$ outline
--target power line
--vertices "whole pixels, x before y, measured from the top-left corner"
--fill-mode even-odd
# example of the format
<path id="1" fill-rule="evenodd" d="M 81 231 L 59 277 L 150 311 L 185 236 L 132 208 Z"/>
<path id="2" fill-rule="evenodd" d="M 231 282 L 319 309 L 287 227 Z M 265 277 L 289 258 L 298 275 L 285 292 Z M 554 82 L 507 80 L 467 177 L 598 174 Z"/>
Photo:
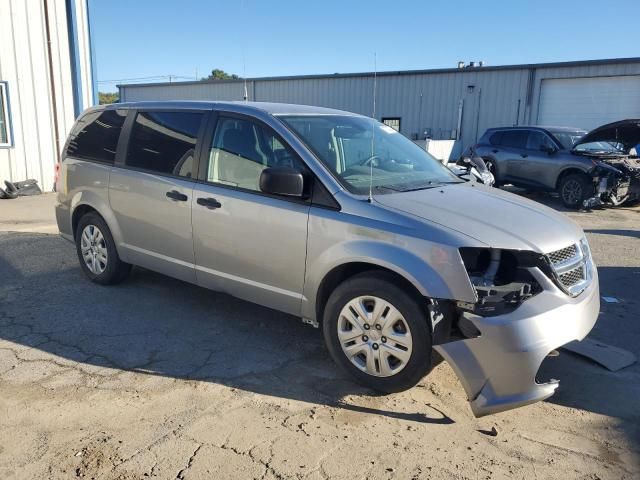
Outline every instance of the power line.
<path id="1" fill-rule="evenodd" d="M 98 84 L 112 83 L 131 82 L 138 82 L 158 80 L 165 79 L 176 79 L 193 80 L 197 80 L 197 77 L 192 76 L 170 75 L 159 75 L 155 76 L 142 77 L 126 78 L 105 80 L 98 80 Z"/>

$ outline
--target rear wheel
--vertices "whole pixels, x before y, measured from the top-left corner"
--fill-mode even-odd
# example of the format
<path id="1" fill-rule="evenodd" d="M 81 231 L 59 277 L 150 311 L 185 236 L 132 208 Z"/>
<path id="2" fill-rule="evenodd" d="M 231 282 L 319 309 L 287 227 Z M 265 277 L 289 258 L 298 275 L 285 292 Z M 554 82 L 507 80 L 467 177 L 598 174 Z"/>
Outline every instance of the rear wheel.
<path id="1" fill-rule="evenodd" d="M 431 369 L 431 337 L 426 310 L 420 301 L 399 288 L 391 275 L 367 272 L 353 277 L 338 286 L 327 302 L 323 322 L 323 331 L 326 344 L 334 361 L 353 376 L 360 383 L 375 390 L 386 393 L 403 391 L 417 384 Z"/>
<path id="2" fill-rule="evenodd" d="M 114 284 L 123 281 L 130 271 L 131 265 L 121 261 L 117 252 L 114 240 L 106 223 L 98 214 L 92 212 L 84 215 L 78 223 L 75 238 L 76 248 L 81 267 L 86 276 L 92 281 L 104 285 Z"/>
<path id="3" fill-rule="evenodd" d="M 575 174 L 569 174 L 563 177 L 559 184 L 558 192 L 565 207 L 575 209 L 582 207 L 584 201 L 592 196 L 594 192 L 594 189 L 591 181 L 586 175 L 577 173 Z"/>

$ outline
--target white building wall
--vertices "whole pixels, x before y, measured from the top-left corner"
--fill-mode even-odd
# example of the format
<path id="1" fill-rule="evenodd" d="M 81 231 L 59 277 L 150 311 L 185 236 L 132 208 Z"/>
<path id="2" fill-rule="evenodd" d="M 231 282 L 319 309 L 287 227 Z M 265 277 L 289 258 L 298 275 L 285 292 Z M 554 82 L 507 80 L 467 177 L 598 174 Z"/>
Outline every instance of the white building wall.
<path id="1" fill-rule="evenodd" d="M 0 0 L 0 81 L 7 81 L 13 145 L 7 148 L 0 147 L 0 184 L 3 180 L 18 181 L 34 177 L 44 191 L 51 191 L 53 187 L 55 166 L 62 147 L 75 119 L 73 85 L 66 5 L 64 0 Z M 89 56 L 88 28 L 86 24 L 86 0 L 76 0 L 84 14 L 86 37 L 86 43 L 83 42 L 79 32 L 79 51 Z M 53 75 L 50 74 L 46 30 L 45 1 L 48 9 L 48 22 L 51 44 L 51 62 Z M 93 102 L 91 88 L 82 88 L 91 93 L 91 97 L 80 99 L 80 105 L 89 107 Z M 90 66 L 81 72 L 81 77 L 92 85 Z M 54 111 L 57 119 L 58 132 L 55 128 Z M 55 93 L 55 106 L 52 102 Z"/>

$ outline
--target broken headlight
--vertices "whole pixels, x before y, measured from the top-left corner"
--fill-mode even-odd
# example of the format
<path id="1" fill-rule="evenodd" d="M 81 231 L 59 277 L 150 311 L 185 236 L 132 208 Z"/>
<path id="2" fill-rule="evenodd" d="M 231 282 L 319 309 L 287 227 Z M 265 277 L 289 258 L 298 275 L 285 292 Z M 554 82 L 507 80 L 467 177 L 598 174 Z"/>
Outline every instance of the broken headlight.
<path id="1" fill-rule="evenodd" d="M 529 272 L 529 268 L 539 266 L 544 260 L 541 255 L 534 252 L 483 248 L 460 248 L 460 254 L 478 299 L 476 303 L 458 302 L 458 308 L 483 316 L 493 316 L 508 313 L 516 309 L 520 304 L 541 291 L 541 287 Z"/>

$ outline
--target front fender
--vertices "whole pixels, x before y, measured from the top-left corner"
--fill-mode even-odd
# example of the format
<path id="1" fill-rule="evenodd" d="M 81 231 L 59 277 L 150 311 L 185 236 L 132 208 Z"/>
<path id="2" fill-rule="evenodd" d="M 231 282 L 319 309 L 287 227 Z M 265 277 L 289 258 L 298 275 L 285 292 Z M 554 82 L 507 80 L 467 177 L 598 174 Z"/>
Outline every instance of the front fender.
<path id="1" fill-rule="evenodd" d="M 315 310 L 318 290 L 324 278 L 336 268 L 352 263 L 365 263 L 377 267 L 382 267 L 400 275 L 412 284 L 423 296 L 433 298 L 452 299 L 471 302 L 476 302 L 475 294 L 457 249 L 416 239 L 407 239 L 402 246 L 374 240 L 359 239 L 335 244 L 308 260 L 304 290 L 303 317 L 317 320 Z M 413 251 L 422 251 L 422 256 L 415 255 Z M 408 245 L 414 241 L 417 245 Z"/>

